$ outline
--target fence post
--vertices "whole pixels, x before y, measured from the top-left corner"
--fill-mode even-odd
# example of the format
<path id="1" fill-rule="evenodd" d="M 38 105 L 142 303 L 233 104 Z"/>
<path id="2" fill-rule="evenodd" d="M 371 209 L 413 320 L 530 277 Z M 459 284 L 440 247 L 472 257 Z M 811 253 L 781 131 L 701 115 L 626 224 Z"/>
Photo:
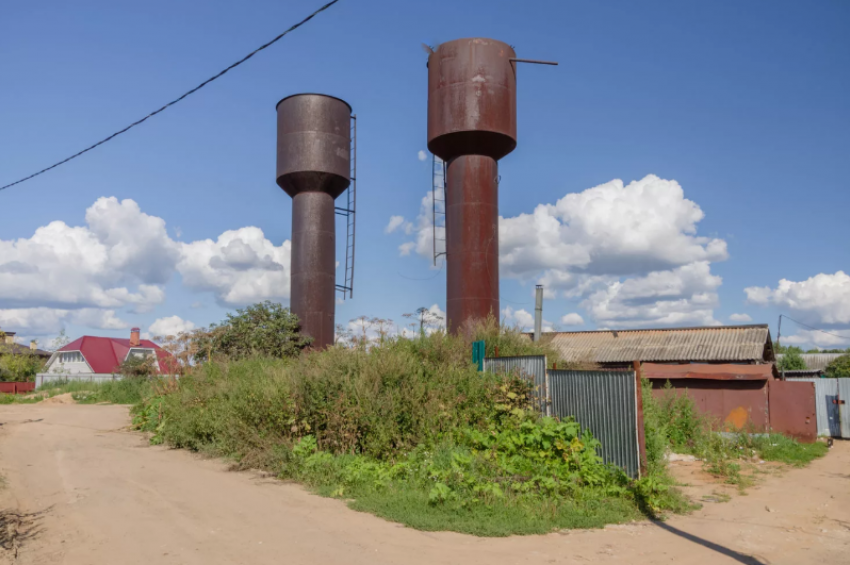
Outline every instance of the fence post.
<path id="1" fill-rule="evenodd" d="M 637 419 L 638 444 L 640 475 L 645 475 L 647 471 L 647 463 L 644 422 L 642 387 L 642 379 L 640 361 L 634 360 L 633 365 L 635 374 Z"/>

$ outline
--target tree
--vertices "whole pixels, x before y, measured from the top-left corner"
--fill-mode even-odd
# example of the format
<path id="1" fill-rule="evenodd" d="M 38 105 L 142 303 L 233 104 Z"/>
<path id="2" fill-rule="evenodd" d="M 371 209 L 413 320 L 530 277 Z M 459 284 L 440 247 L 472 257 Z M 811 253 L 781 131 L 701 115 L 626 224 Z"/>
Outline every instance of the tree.
<path id="1" fill-rule="evenodd" d="M 49 347 L 49 351 L 56 351 L 60 349 L 69 343 L 70 343 L 70 339 L 67 337 L 66 330 L 62 328 L 56 338 L 53 339 Z"/>
<path id="2" fill-rule="evenodd" d="M 236 314 L 228 314 L 226 319 L 220 325 L 211 326 L 209 333 L 211 341 L 212 353 L 220 353 L 232 358 L 239 358 L 254 355 L 260 355 L 283 358 L 295 356 L 310 344 L 312 339 L 299 333 L 300 326 L 297 316 L 279 304 L 268 301 L 237 310 Z"/>
<path id="3" fill-rule="evenodd" d="M 850 377 L 850 354 L 845 354 L 833 360 L 827 367 L 825 372 L 827 377 L 832 378 L 843 378 Z"/>
<path id="4" fill-rule="evenodd" d="M 777 368 L 781 371 L 794 371 L 808 369 L 802 356 L 802 352 L 801 348 L 793 346 L 789 346 L 784 348 L 783 358 L 777 363 Z"/>

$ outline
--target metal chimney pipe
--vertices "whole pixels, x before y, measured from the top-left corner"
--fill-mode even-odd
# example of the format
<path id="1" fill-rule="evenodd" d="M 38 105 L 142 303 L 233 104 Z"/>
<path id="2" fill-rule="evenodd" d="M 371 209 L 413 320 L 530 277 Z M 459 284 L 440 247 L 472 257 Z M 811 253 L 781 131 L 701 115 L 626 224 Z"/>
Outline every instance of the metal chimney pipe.
<path id="1" fill-rule="evenodd" d="M 428 149 L 447 163 L 446 194 L 447 324 L 449 331 L 456 333 L 467 322 L 492 316 L 499 317 L 498 207 L 498 161 L 516 147 L 516 85 L 515 52 L 507 43 L 484 38 L 466 38 L 443 43 L 428 56 Z"/>
<path id="2" fill-rule="evenodd" d="M 535 302 L 534 334 L 533 342 L 539 342 L 542 331 L 542 322 L 543 300 L 543 285 L 536 285 Z"/>
<path id="3" fill-rule="evenodd" d="M 302 333 L 313 338 L 312 347 L 320 350 L 334 343 L 335 287 L 335 215 L 334 200 L 350 185 L 350 125 L 351 107 L 341 99 L 321 94 L 298 94 L 283 99 L 276 105 L 278 124 L 277 147 L 277 184 L 293 198 L 290 310 L 299 317 Z"/>

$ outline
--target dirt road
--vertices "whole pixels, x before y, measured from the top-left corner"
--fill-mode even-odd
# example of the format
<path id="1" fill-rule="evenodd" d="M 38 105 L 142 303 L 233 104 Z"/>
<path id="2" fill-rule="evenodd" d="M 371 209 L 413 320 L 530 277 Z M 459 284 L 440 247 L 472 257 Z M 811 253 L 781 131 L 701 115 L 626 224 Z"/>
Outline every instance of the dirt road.
<path id="1" fill-rule="evenodd" d="M 837 443 L 828 456 L 806 469 L 789 471 L 725 503 L 711 503 L 691 516 L 674 518 L 664 524 L 642 523 L 596 530 L 500 539 L 481 539 L 457 534 L 419 532 L 346 508 L 342 502 L 313 496 L 299 487 L 263 478 L 257 474 L 228 472 L 222 463 L 198 458 L 187 452 L 148 446 L 142 436 L 128 431 L 127 407 L 70 405 L 0 405 L 0 467 L 6 482 L 0 493 L 0 540 L 2 559 L 19 564 L 206 564 L 467 564 L 471 565 L 625 563 L 721 564 L 726 563 L 850 564 L 850 443 Z"/>

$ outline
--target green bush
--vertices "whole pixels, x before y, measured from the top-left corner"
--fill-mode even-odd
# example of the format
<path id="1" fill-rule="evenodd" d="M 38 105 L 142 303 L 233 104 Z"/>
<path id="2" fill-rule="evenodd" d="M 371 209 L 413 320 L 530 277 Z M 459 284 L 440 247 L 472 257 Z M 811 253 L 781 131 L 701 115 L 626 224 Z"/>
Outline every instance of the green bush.
<path id="1" fill-rule="evenodd" d="M 480 374 L 471 362 L 470 341 L 481 339 L 498 343 L 500 356 L 540 353 L 542 348 L 517 332 L 502 330 L 492 323 L 469 330 L 462 338 L 439 333 L 412 339 L 386 339 L 379 345 L 329 349 L 285 360 L 260 358 L 208 363 L 175 383 L 152 388 L 145 400 L 133 409 L 137 427 L 152 432 L 152 441 L 228 457 L 242 467 L 259 467 L 306 484 L 325 495 L 345 498 L 355 507 L 422 529 L 448 529 L 483 535 L 540 533 L 563 527 L 594 527 L 638 518 L 640 507 L 654 514 L 681 504 L 668 483 L 654 476 L 631 482 L 620 469 L 604 464 L 598 454 L 599 442 L 573 422 L 540 417 L 534 409 L 531 384 L 515 375 Z"/>

